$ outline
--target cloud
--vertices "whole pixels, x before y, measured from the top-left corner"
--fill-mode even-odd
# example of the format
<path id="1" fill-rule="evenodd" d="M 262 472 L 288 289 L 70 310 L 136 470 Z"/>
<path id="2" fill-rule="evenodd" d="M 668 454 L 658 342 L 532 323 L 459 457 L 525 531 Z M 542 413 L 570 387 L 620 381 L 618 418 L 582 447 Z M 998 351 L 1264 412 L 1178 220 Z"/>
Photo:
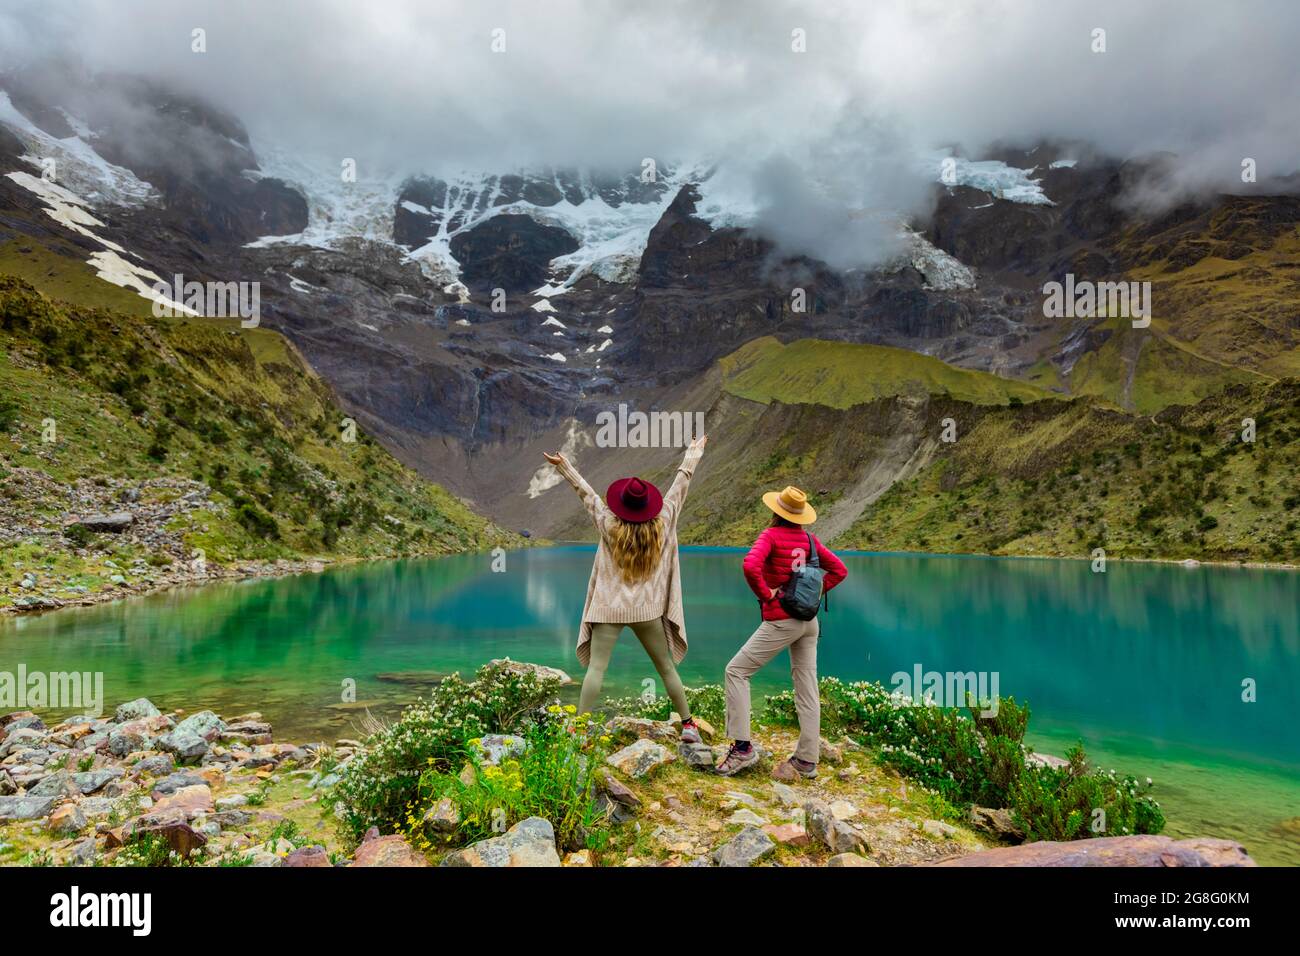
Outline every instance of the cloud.
<path id="1" fill-rule="evenodd" d="M 995 142 L 1030 143 L 1042 138 L 1086 139 L 1104 154 L 1125 158 L 1165 151 L 1177 156 L 1167 179 L 1150 189 L 1151 202 L 1172 202 L 1187 192 L 1239 188 L 1242 158 L 1256 159 L 1261 183 L 1296 172 L 1300 148 L 1293 93 L 1300 87 L 1300 5 L 1286 0 L 1164 0 L 1046 3 L 1035 0 L 824 2 L 660 0 L 646 4 L 579 0 L 484 0 L 477 2 L 310 0 L 179 2 L 175 0 L 79 0 L 58 4 L 20 0 L 0 11 L 0 62 L 19 64 L 50 56 L 78 57 L 92 70 L 137 71 L 210 99 L 243 119 L 254 139 L 317 155 L 345 156 L 403 171 L 567 165 L 639 169 L 641 158 L 719 158 L 743 172 L 763 229 L 797 250 L 880 249 L 890 238 L 870 212 L 886 205 L 909 213 L 925 210 L 924 177 L 911 161 L 923 151 L 958 142 L 969 156 Z M 206 30 L 207 53 L 191 52 L 191 30 Z M 806 34 L 806 53 L 792 51 L 793 30 Z M 1106 52 L 1093 52 L 1096 29 L 1105 30 Z"/>

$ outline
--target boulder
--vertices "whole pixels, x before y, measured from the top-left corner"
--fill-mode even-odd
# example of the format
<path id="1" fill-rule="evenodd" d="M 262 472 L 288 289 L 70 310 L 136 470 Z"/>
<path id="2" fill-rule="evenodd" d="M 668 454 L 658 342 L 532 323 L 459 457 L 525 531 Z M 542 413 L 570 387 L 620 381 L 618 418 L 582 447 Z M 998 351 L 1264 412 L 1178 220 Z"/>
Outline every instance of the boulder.
<path id="1" fill-rule="evenodd" d="M 819 743 L 820 761 L 835 765 L 841 763 L 843 759 L 843 750 L 840 746 L 828 741 L 825 737 L 821 737 Z"/>
<path id="2" fill-rule="evenodd" d="M 381 867 L 385 868 L 404 867 L 425 867 L 429 865 L 427 859 L 410 847 L 404 838 L 399 835 L 380 836 L 371 834 L 372 830 L 357 849 L 350 867 Z"/>
<path id="3" fill-rule="evenodd" d="M 824 844 L 835 854 L 867 850 L 867 840 L 861 833 L 843 821 L 836 818 L 831 809 L 824 801 L 817 799 L 804 802 L 805 826 L 810 834 L 820 842 Z"/>
<path id="4" fill-rule="evenodd" d="M 153 717 L 160 716 L 160 711 L 151 701 L 142 697 L 122 704 L 117 707 L 114 714 L 114 720 L 119 723 L 123 723 Z"/>
<path id="5" fill-rule="evenodd" d="M 0 743 L 0 758 L 4 758 L 15 752 L 25 749 L 29 749 L 40 745 L 45 739 L 45 733 L 27 727 L 23 727 L 9 732 Z"/>
<path id="6" fill-rule="evenodd" d="M 550 822 L 542 817 L 530 817 L 512 826 L 503 836 L 477 842 L 462 850 L 451 854 L 442 861 L 442 866 L 461 867 L 560 867 L 562 863 L 556 850 L 554 830 Z"/>
<path id="7" fill-rule="evenodd" d="M 611 728 L 614 735 L 622 739 L 646 739 L 663 742 L 677 740 L 679 730 L 670 722 L 623 716 L 615 716 L 611 722 Z"/>
<path id="8" fill-rule="evenodd" d="M 716 865 L 728 867 L 748 867 L 775 852 L 776 845 L 768 834 L 754 826 L 746 826 L 736 836 L 713 852 L 713 860 Z"/>
<path id="9" fill-rule="evenodd" d="M 989 834 L 1004 842 L 1019 843 L 1025 839 L 1025 832 L 1014 822 L 1010 810 L 972 806 L 970 813 L 971 826 L 980 831 Z"/>
<path id="10" fill-rule="evenodd" d="M 773 793 L 780 802 L 785 806 L 789 807 L 798 806 L 803 799 L 795 789 L 784 783 L 778 782 L 773 782 L 772 787 Z"/>
<path id="11" fill-rule="evenodd" d="M 1195 838 L 1178 840 L 1158 835 L 1131 835 L 1062 842 L 1042 841 L 1017 846 L 996 848 L 932 864 L 938 866 L 1006 866 L 1085 867 L 1102 866 L 1125 867 L 1252 867 L 1256 865 L 1241 844 L 1228 840 L 1212 838 Z"/>
<path id="12" fill-rule="evenodd" d="M 675 759 L 672 753 L 660 744 L 648 739 L 640 739 L 606 758 L 606 763 L 628 776 L 635 778 L 642 778 L 659 767 Z"/>
<path id="13" fill-rule="evenodd" d="M 0 768 L 0 796 L 7 796 L 15 794 L 18 788 L 9 772 Z"/>
<path id="14" fill-rule="evenodd" d="M 489 662 L 490 665 L 502 665 L 505 671 L 517 674 L 533 674 L 540 680 L 554 679 L 559 681 L 561 685 L 567 685 L 573 683 L 573 679 L 564 671 L 558 668 L 525 662 L 514 661 L 507 659 L 495 659 Z"/>
<path id="15" fill-rule="evenodd" d="M 327 853 L 323 846 L 316 845 L 294 849 L 285 856 L 282 861 L 282 866 L 299 868 L 306 867 L 328 867 L 332 866 Z"/>
<path id="16" fill-rule="evenodd" d="M 134 522 L 134 516 L 128 512 L 118 512 L 106 514 L 91 515 L 69 523 L 68 527 L 74 527 L 79 526 L 91 532 L 120 534 L 128 530 Z"/>
<path id="17" fill-rule="evenodd" d="M 732 813 L 726 822 L 733 825 L 737 824 L 755 826 L 761 826 L 767 822 L 755 812 L 747 808 L 741 808 Z"/>

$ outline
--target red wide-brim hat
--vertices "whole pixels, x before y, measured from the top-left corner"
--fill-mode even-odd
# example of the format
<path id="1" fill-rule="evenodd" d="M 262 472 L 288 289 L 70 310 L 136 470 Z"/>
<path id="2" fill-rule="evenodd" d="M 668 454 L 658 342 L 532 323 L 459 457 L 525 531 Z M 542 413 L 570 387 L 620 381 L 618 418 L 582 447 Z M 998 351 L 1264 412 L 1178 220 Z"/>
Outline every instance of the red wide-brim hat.
<path id="1" fill-rule="evenodd" d="M 639 478 L 633 477 L 615 480 L 608 488 L 606 494 L 606 502 L 611 511 L 620 518 L 628 522 L 639 523 L 649 521 L 658 516 L 662 508 L 662 495 L 654 485 Z"/>

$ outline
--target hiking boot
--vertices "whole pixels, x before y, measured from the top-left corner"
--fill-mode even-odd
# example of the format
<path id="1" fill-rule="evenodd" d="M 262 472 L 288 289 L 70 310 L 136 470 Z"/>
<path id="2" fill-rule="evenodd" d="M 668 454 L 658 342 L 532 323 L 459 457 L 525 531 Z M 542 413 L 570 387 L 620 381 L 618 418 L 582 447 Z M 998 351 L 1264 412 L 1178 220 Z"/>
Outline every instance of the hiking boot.
<path id="1" fill-rule="evenodd" d="M 774 769 L 772 775 L 775 779 L 787 782 L 791 782 L 800 777 L 811 779 L 816 777 L 817 773 L 816 765 L 792 756 L 783 762 Z"/>
<path id="2" fill-rule="evenodd" d="M 680 742 L 686 744 L 697 744 L 702 743 L 702 739 L 700 731 L 693 721 L 687 721 L 682 724 L 680 736 Z"/>
<path id="3" fill-rule="evenodd" d="M 742 751 L 733 745 L 724 759 L 715 769 L 718 774 L 724 776 L 730 776 L 757 763 L 759 759 L 758 749 L 752 746 L 746 751 Z"/>

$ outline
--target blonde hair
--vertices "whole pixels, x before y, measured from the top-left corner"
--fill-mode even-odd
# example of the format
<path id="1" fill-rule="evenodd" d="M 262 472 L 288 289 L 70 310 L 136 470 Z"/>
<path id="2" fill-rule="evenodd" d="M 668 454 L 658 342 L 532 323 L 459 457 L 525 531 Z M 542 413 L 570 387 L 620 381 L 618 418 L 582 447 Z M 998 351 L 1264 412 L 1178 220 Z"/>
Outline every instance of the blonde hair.
<path id="1" fill-rule="evenodd" d="M 624 582 L 631 583 L 648 578 L 659 562 L 664 540 L 664 525 L 661 517 L 657 516 L 651 520 L 644 522 L 629 522 L 617 517 L 608 534 L 608 543 L 614 563 L 620 569 Z"/>

